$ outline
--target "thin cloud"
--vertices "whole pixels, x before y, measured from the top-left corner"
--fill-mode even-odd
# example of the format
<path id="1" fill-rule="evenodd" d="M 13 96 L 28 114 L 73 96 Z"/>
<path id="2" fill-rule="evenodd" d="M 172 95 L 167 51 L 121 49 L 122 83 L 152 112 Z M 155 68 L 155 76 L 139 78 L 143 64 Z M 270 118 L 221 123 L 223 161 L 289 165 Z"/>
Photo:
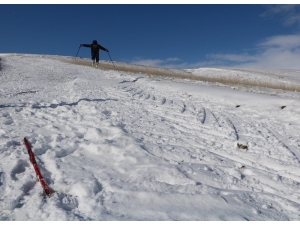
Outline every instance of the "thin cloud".
<path id="1" fill-rule="evenodd" d="M 143 59 L 135 58 L 135 59 L 130 62 L 130 63 L 139 65 L 150 66 L 158 66 L 164 63 L 164 60 L 158 59 Z"/>
<path id="2" fill-rule="evenodd" d="M 300 34 L 295 34 L 293 35 L 281 35 L 269 37 L 262 41 L 257 45 L 255 49 L 256 53 L 252 54 L 247 53 L 237 54 L 208 54 L 206 57 L 217 66 L 251 67 L 272 68 L 300 69 Z M 290 26 L 295 25 L 300 28 L 300 5 L 271 5 L 267 7 L 267 10 L 261 15 L 263 16 L 272 18 L 275 17 L 280 19 L 284 25 L 288 25 Z"/>
<path id="3" fill-rule="evenodd" d="M 172 68 L 178 68 L 183 65 L 179 62 L 181 61 L 179 58 L 175 57 L 171 58 L 163 59 L 146 59 L 136 58 L 129 63 L 140 65 L 149 66 L 157 67 Z"/>
<path id="4" fill-rule="evenodd" d="M 291 4 L 287 5 L 273 5 L 267 6 L 267 10 L 260 16 L 272 18 L 277 17 L 275 18 L 279 17 L 283 24 L 289 26 L 294 25 L 298 25 L 296 26 L 300 27 L 300 5 L 294 4 L 296 5 Z"/>
<path id="5" fill-rule="evenodd" d="M 163 59 L 135 59 L 130 63 L 141 65 L 157 67 L 169 68 L 186 69 L 206 67 L 246 67 L 267 68 L 290 69 L 300 69 L 300 34 L 296 35 L 280 35 L 267 38 L 259 43 L 256 47 L 256 53 L 252 54 L 248 53 L 236 54 L 210 54 L 206 55 L 207 60 L 193 63 L 188 63 L 184 62 L 180 59 L 175 57 L 162 60 Z"/>
<path id="6" fill-rule="evenodd" d="M 166 68 L 183 69 L 187 69 L 205 67 L 213 67 L 221 65 L 225 64 L 224 63 L 224 59 L 220 54 L 219 56 L 221 57 L 214 57 L 214 60 L 210 59 L 205 61 L 201 61 L 193 63 L 188 63 L 184 62 L 180 59 L 175 57 L 176 58 L 169 58 L 164 60 L 160 59 L 144 59 L 136 58 L 128 63 L 139 65 L 157 67 Z"/>
<path id="7" fill-rule="evenodd" d="M 300 35 L 277 35 L 279 36 L 275 36 L 268 38 L 264 41 L 259 44 L 258 45 L 258 46 L 265 47 L 275 47 L 279 48 L 288 49 L 298 48 L 300 45 Z"/>
<path id="8" fill-rule="evenodd" d="M 278 36 L 271 37 L 258 44 L 259 50 L 256 54 L 252 55 L 244 54 L 211 54 L 206 56 L 213 61 L 217 59 L 222 60 L 221 65 L 227 66 L 230 65 L 236 67 L 251 67 L 270 68 L 293 69 L 300 69 L 300 35 L 282 35 Z"/>
<path id="9" fill-rule="evenodd" d="M 295 10 L 296 7 L 297 9 L 297 5 L 295 4 L 288 4 L 284 5 L 280 4 L 281 5 L 270 5 L 265 13 L 265 14 L 269 14 L 272 13 L 270 14 L 283 13 L 287 13 Z"/>
<path id="10" fill-rule="evenodd" d="M 168 58 L 167 60 L 168 62 L 173 61 L 180 61 L 180 59 L 178 58 Z"/>
<path id="11" fill-rule="evenodd" d="M 210 54 L 205 57 L 216 59 L 220 59 L 219 60 L 224 61 L 241 62 L 246 62 L 253 61 L 257 58 L 254 56 L 252 56 L 248 54 Z"/>

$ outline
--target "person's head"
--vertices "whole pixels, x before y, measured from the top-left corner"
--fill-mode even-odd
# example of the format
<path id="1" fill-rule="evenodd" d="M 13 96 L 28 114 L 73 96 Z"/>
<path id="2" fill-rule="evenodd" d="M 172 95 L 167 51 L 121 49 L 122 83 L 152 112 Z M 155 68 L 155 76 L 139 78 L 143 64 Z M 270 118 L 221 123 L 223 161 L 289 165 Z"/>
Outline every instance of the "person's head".
<path id="1" fill-rule="evenodd" d="M 95 45 L 97 45 L 97 43 L 98 45 L 97 40 L 93 40 L 92 44 Z"/>

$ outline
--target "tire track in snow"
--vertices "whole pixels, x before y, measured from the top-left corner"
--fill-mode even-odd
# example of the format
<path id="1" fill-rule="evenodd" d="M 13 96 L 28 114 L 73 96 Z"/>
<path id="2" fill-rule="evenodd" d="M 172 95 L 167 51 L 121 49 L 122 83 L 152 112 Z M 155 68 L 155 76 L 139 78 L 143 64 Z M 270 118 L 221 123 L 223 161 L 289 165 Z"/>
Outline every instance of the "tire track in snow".
<path id="1" fill-rule="evenodd" d="M 300 153 L 296 148 L 292 147 L 291 147 L 287 144 L 285 144 L 289 142 L 288 141 L 284 139 L 286 138 L 282 136 L 273 129 L 272 131 L 268 129 L 266 130 L 270 133 L 271 133 L 278 142 L 279 143 L 284 147 L 289 150 L 298 161 L 300 164 Z"/>
<path id="2" fill-rule="evenodd" d="M 205 108 L 205 118 L 203 122 L 203 125 L 210 127 L 211 125 L 215 126 L 215 124 L 217 124 L 219 128 L 220 126 L 221 128 L 221 126 L 218 121 L 216 117 L 212 111 L 207 108 Z"/>
<path id="3" fill-rule="evenodd" d="M 240 119 L 240 121 L 232 120 L 229 115 L 219 114 L 215 115 L 216 113 L 204 108 L 203 111 L 202 124 L 206 126 L 207 129 L 211 129 L 213 130 L 217 128 L 222 132 L 225 131 L 225 138 L 228 130 L 233 132 L 234 136 L 234 140 L 240 140 L 241 137 L 239 133 L 240 129 L 235 125 L 245 121 Z M 213 154 L 216 154 L 216 157 L 227 161 L 232 158 L 232 163 L 238 163 L 242 165 L 248 160 L 245 158 L 231 157 L 227 154 L 223 154 L 222 156 L 218 153 L 214 151 L 209 151 Z M 261 187 L 256 185 L 253 186 L 254 189 L 263 190 L 266 188 L 271 189 L 267 183 L 260 181 L 262 185 Z M 183 102 L 185 110 L 181 111 L 183 113 L 187 112 L 187 104 Z M 174 122 L 174 117 L 169 117 L 170 123 Z M 265 167 L 265 169 L 261 168 L 263 173 L 265 174 L 263 171 L 269 171 L 268 167 Z M 186 133 L 189 133 L 190 128 L 186 125 Z M 169 105 L 174 106 L 174 100 L 171 100 Z M 185 146 L 189 146 L 189 142 L 185 142 Z M 215 133 L 216 136 L 219 136 L 221 134 Z M 281 192 L 278 190 L 274 190 L 278 193 Z M 207 111 L 210 112 L 210 115 L 207 114 Z M 211 136 L 211 139 L 216 139 L 212 136 Z M 246 177 L 249 177 L 248 172 L 247 173 Z M 229 173 L 226 177 L 230 177 Z M 243 184 L 242 187 L 248 184 Z M 182 122 L 186 122 L 183 119 Z M 251 123 L 250 126 L 254 126 Z M 164 134 L 161 131 L 160 134 Z M 247 171 L 252 171 L 248 169 L 247 169 Z M 186 171 L 184 174 L 187 175 Z M 250 182 L 246 179 L 245 181 Z M 154 153 L 155 155 L 159 153 Z M 272 178 L 275 176 L 273 174 Z M 210 135 L 213 135 L 211 132 Z M 182 127 L 182 123 L 181 125 L 180 127 Z M 251 165 L 251 161 L 249 165 Z M 246 175 L 242 175 L 242 177 L 244 176 Z M 233 178 L 233 180 L 237 178 Z M 252 190 L 251 188 L 248 190 Z M 195 111 L 195 109 L 192 110 Z M 249 168 L 249 166 L 246 167 Z"/>

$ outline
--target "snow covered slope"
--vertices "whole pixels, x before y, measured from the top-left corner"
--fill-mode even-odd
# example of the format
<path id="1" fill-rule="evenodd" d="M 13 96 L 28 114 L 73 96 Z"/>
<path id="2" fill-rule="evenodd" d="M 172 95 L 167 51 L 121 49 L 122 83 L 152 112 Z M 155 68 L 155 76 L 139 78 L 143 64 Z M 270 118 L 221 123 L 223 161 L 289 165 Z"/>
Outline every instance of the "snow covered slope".
<path id="1" fill-rule="evenodd" d="M 300 105 L 298 92 L 272 90 L 233 88 L 192 80 L 152 76 L 121 71 L 95 69 L 90 66 L 76 65 L 65 62 L 72 59 L 65 57 L 63 62 L 57 57 L 34 55 L 21 55 L 1 54 L 0 85 L 0 220 L 300 220 Z M 44 198 L 43 190 L 36 177 L 23 141 L 24 136 L 29 140 L 42 174 L 53 193 L 50 197 Z M 295 83 L 299 82 L 298 71 L 283 72 L 278 70 L 267 74 L 274 83 L 283 75 Z M 265 71 L 243 71 L 243 78 L 265 79 Z M 218 70 L 224 75 L 235 74 L 235 70 L 205 69 L 209 74 L 216 75 Z M 203 69 L 189 71 L 198 76 Z"/>

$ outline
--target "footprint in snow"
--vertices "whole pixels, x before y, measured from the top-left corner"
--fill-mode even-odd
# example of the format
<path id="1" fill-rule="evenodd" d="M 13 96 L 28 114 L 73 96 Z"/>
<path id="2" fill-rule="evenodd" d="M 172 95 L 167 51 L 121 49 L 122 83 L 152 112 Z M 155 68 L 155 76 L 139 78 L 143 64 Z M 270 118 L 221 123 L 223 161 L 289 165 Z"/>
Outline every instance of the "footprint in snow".
<path id="1" fill-rule="evenodd" d="M 13 119 L 9 117 L 7 117 L 7 120 L 3 123 L 6 125 L 10 125 L 14 123 Z"/>
<path id="2" fill-rule="evenodd" d="M 77 207 L 78 207 L 78 202 L 76 198 L 71 196 L 66 195 L 66 196 L 63 197 L 61 201 L 62 203 L 62 207 L 66 210 L 71 210 Z"/>
<path id="3" fill-rule="evenodd" d="M 19 160 L 14 167 L 11 172 L 11 175 L 12 179 L 16 181 L 17 179 L 18 181 L 18 174 L 20 174 L 24 172 L 25 172 L 26 168 L 28 168 L 30 166 L 29 163 L 23 160 Z"/>
<path id="4" fill-rule="evenodd" d="M 2 112 L 2 117 L 9 117 L 11 115 L 9 113 L 5 112 L 3 114 Z"/>
<path id="5" fill-rule="evenodd" d="M 78 207 L 79 204 L 77 199 L 76 196 L 70 195 L 68 195 L 63 193 L 55 192 L 50 198 L 58 199 L 60 203 L 62 208 L 68 211 L 70 211 L 75 208 Z"/>

